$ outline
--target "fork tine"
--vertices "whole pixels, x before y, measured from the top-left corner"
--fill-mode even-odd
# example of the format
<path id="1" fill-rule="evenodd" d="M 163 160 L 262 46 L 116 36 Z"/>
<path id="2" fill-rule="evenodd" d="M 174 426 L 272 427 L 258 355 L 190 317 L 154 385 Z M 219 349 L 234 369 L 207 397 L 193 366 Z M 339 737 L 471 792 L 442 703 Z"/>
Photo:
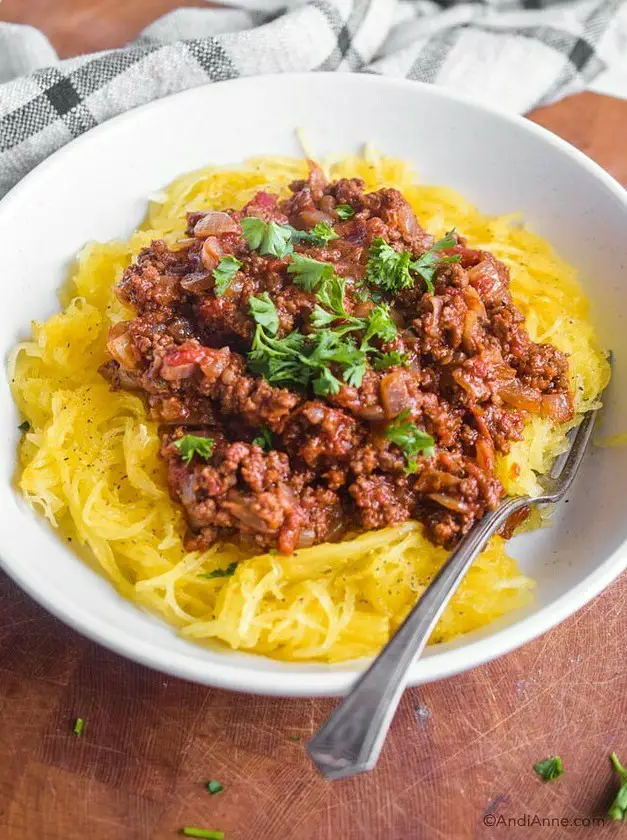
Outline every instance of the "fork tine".
<path id="1" fill-rule="evenodd" d="M 569 489 L 578 471 L 588 446 L 595 423 L 598 409 L 594 409 L 587 412 L 577 429 L 570 449 L 555 480 L 553 496 L 560 497 Z"/>

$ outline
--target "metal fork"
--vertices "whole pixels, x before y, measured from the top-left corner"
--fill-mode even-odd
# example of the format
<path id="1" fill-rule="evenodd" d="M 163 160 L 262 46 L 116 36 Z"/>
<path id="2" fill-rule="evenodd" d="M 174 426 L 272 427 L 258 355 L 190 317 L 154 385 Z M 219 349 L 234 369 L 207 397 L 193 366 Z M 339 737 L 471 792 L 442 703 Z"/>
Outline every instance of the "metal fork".
<path id="1" fill-rule="evenodd" d="M 474 560 L 489 539 L 510 515 L 526 506 L 559 502 L 570 488 L 580 466 L 594 427 L 597 411 L 588 411 L 572 437 L 570 450 L 556 461 L 550 476 L 543 483 L 543 493 L 537 497 L 510 497 L 476 523 L 455 549 L 392 638 L 335 711 L 307 744 L 308 753 L 323 775 L 330 779 L 346 777 L 372 769 L 377 761 L 390 725 L 406 685 L 409 668 L 423 650 L 437 621 Z"/>

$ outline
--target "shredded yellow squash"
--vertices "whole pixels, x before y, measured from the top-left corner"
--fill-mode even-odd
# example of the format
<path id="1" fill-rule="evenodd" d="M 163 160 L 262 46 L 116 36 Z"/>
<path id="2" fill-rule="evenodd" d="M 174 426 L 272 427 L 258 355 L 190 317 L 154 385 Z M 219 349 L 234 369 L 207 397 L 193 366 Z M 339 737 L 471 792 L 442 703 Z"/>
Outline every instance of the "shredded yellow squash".
<path id="1" fill-rule="evenodd" d="M 281 659 L 339 661 L 373 653 L 389 638 L 446 557 L 446 551 L 427 542 L 420 525 L 411 522 L 344 541 L 302 549 L 287 558 L 270 553 L 251 557 L 232 544 L 219 544 L 202 553 L 187 553 L 183 547 L 184 517 L 168 494 L 155 423 L 148 419 L 143 401 L 129 392 L 112 392 L 97 371 L 105 359 L 105 341 L 110 325 L 131 315 L 114 296 L 113 288 L 140 249 L 159 237 L 171 242 L 184 235 L 186 210 L 239 208 L 261 189 L 286 193 L 289 181 L 306 176 L 305 160 L 272 157 L 253 160 L 237 168 L 208 168 L 181 177 L 151 201 L 145 225 L 126 242 L 86 245 L 61 296 L 63 310 L 45 322 L 32 324 L 32 338 L 17 346 L 10 362 L 14 398 L 30 426 L 20 445 L 19 487 L 28 500 L 129 598 L 178 627 L 186 637 L 205 643 L 217 639 L 229 646 Z M 450 188 L 420 185 L 407 163 L 386 158 L 367 148 L 363 156 L 327 160 L 324 165 L 329 177 L 362 177 L 370 191 L 387 185 L 401 190 L 411 204 L 421 224 L 437 237 L 454 227 L 475 247 L 489 250 L 510 267 L 514 300 L 526 317 L 529 333 L 535 341 L 550 341 L 568 354 L 578 412 L 593 406 L 609 378 L 609 366 L 597 341 L 575 270 L 556 256 L 547 243 L 524 228 L 517 216 L 487 217 Z M 430 642 L 445 641 L 483 625 L 528 602 L 533 583 L 505 552 L 503 540 L 495 537 L 474 565 L 438 624 Z M 498 464 L 498 473 L 509 494 L 536 493 L 538 477 L 565 446 L 566 428 L 553 426 L 549 420 L 535 417 L 527 425 L 525 435 Z M 234 575 L 208 578 L 199 576 L 234 564 Z"/>

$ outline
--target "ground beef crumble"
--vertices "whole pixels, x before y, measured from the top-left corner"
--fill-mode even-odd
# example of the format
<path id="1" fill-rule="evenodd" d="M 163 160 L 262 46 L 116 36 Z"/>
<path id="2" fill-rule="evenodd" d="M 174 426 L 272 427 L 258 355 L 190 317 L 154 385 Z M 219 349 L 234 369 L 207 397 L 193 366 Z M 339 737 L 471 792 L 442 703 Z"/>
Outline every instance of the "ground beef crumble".
<path id="1" fill-rule="evenodd" d="M 170 494 L 183 507 L 189 527 L 187 546 L 201 550 L 219 539 L 239 539 L 243 544 L 288 553 L 297 548 L 340 538 L 349 531 L 379 528 L 413 518 L 423 521 L 433 542 L 451 547 L 481 516 L 498 504 L 505 491 L 494 473 L 495 456 L 521 437 L 525 418 L 532 412 L 563 423 L 574 414 L 566 357 L 551 344 L 533 344 L 510 295 L 508 268 L 486 252 L 468 249 L 462 236 L 446 253 L 460 259 L 437 267 L 432 294 L 420 279 L 387 300 L 398 331 L 395 339 L 379 347 L 380 353 L 403 353 L 403 364 L 378 370 L 368 367 L 358 388 L 344 383 L 336 394 L 322 396 L 275 386 L 252 372 L 247 360 L 255 329 L 248 299 L 267 293 L 277 309 L 279 338 L 295 330 L 307 332 L 316 297 L 293 283 L 288 257 L 263 256 L 249 248 L 240 225 L 243 218 L 253 217 L 307 231 L 324 222 L 339 235 L 324 245 L 302 242 L 295 251 L 331 265 L 345 283 L 345 310 L 353 316 L 369 310 L 363 294 L 369 248 L 377 237 L 417 259 L 434 245 L 434 238 L 421 228 L 405 198 L 393 188 L 366 193 L 359 178 L 327 183 L 319 168 L 311 164 L 309 179 L 293 183 L 287 201 L 262 191 L 242 210 L 188 214 L 188 237 L 173 248 L 155 240 L 125 272 L 116 292 L 135 316 L 112 327 L 107 347 L 111 358 L 100 371 L 114 387 L 143 393 L 151 416 L 160 422 L 161 455 L 167 465 Z M 409 474 L 404 454 L 384 431 L 401 414 L 434 438 L 435 454 L 420 456 Z M 212 457 L 183 459 L 177 442 L 186 434 L 213 438 Z M 242 263 L 223 295 L 215 295 L 213 269 L 228 255 Z M 268 451 L 255 442 L 263 427 L 272 445 Z M 338 205 L 348 205 L 354 210 L 351 219 L 337 212 Z"/>

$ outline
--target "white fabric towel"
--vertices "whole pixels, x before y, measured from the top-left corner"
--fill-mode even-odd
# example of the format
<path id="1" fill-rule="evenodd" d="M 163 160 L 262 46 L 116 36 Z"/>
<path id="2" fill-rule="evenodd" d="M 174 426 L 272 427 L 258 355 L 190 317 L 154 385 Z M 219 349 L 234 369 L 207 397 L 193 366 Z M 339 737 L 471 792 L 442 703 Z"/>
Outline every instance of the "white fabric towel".
<path id="1" fill-rule="evenodd" d="M 121 112 L 148 101 L 204 83 L 263 73 L 327 70 L 377 73 L 434 83 L 467 94 L 505 110 L 523 112 L 585 88 L 604 70 L 627 66 L 627 0 L 573 0 L 569 2 L 530 0 L 303 0 L 269 12 L 266 4 L 248 1 L 245 9 L 183 8 L 156 21 L 127 47 L 60 61 L 46 38 L 34 28 L 0 22 L 0 196 L 54 150 L 93 126 Z"/>

